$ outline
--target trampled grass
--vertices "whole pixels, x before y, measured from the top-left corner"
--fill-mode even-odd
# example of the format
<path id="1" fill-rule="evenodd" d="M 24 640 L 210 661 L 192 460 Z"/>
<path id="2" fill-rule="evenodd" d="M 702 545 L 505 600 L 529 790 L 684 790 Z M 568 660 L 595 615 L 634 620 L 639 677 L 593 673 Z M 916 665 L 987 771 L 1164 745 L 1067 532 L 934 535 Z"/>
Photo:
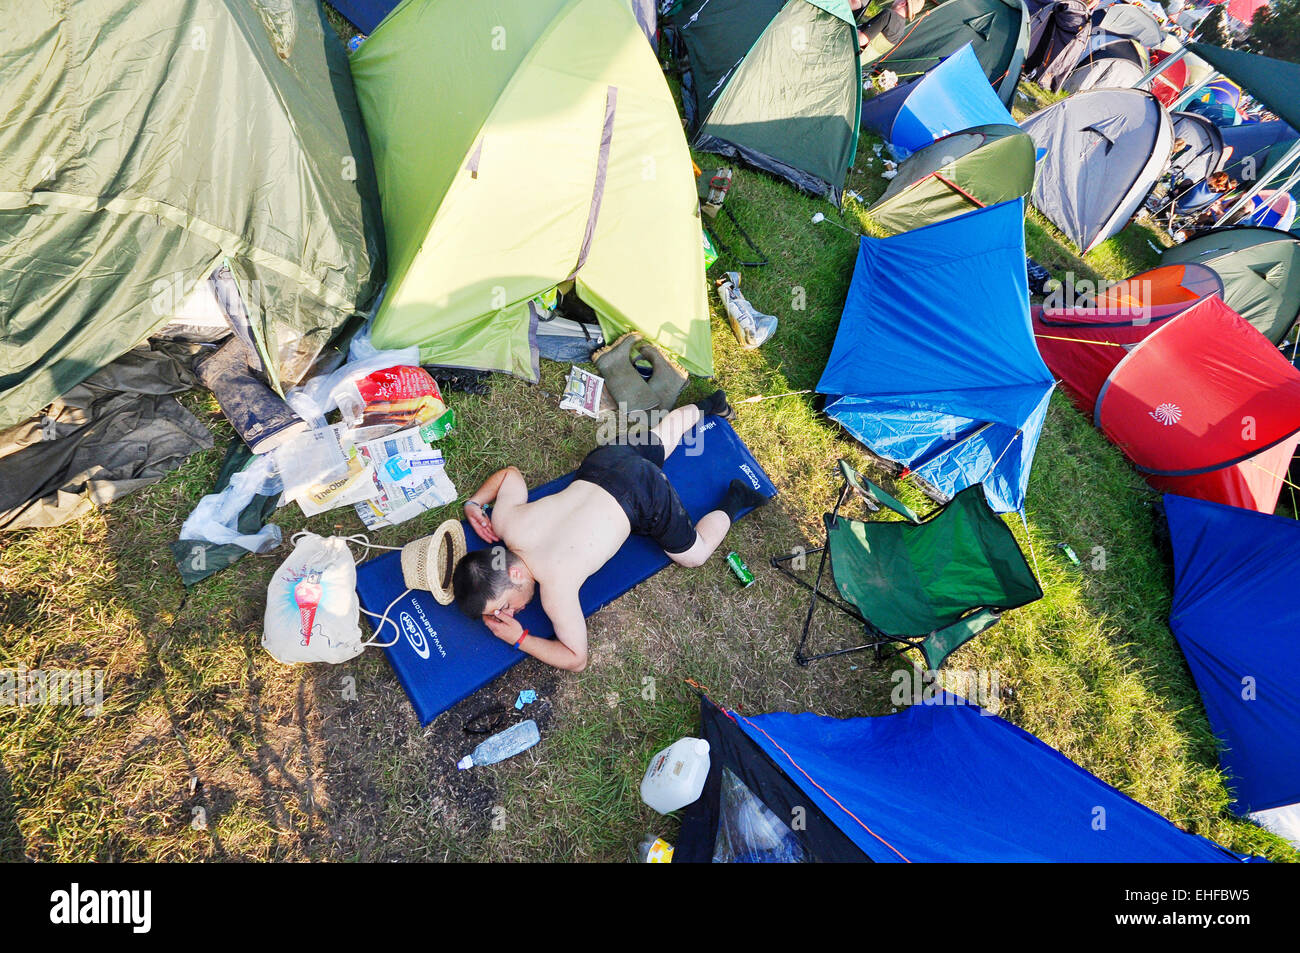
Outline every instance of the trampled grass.
<path id="1" fill-rule="evenodd" d="M 196 456 L 158 485 L 67 527 L 0 536 L 0 666 L 101 668 L 108 671 L 104 711 L 97 718 L 59 707 L 0 709 L 0 858 L 60 860 L 626 860 L 645 833 L 674 838 L 677 824 L 641 804 L 637 784 L 652 753 L 695 729 L 698 699 L 687 678 L 741 711 L 812 710 L 836 716 L 888 714 L 893 665 L 879 666 L 865 653 L 798 667 L 791 658 L 806 603 L 766 560 L 812 540 L 835 490 L 833 461 L 844 456 L 925 513 L 932 506 L 908 480 L 897 484 L 802 394 L 747 406 L 735 426 L 781 490 L 776 502 L 737 525 L 728 543 L 746 559 L 758 581 L 742 590 L 719 557 L 700 570 L 667 569 L 590 619 L 591 665 L 579 676 L 556 673 L 531 660 L 422 729 L 385 661 L 374 651 L 340 667 L 283 668 L 259 648 L 266 583 L 288 545 L 271 557 L 250 557 L 185 593 L 166 547 L 212 481 L 231 433 L 211 399 L 195 394 L 186 403 L 211 425 L 218 448 Z M 1235 849 L 1295 861 L 1288 845 L 1231 814 L 1210 731 L 1186 665 L 1166 625 L 1171 576 L 1155 495 L 1115 450 L 1060 394 L 1054 396 L 1030 481 L 1025 527 L 1013 516 L 1009 523 L 1038 568 L 1046 598 L 1015 612 L 952 658 L 952 668 L 997 671 L 1001 714 L 1180 825 Z M 810 219 L 818 211 L 853 232 L 879 233 L 864 209 L 884 187 L 871 138 L 864 135 L 843 214 L 762 174 L 739 168 L 728 205 L 772 263 L 744 271 L 742 289 L 757 307 L 781 317 L 778 335 L 757 352 L 739 349 L 712 295 L 717 380 L 734 398 L 814 388 L 830 349 L 857 248 L 855 235 Z M 538 483 L 570 470 L 594 443 L 594 423 L 556 409 L 566 367 L 546 363 L 540 387 L 502 379 L 485 396 L 450 395 L 463 427 L 443 445 L 462 495 L 509 462 Z M 1028 253 L 1056 272 L 1119 280 L 1154 264 L 1156 233 L 1134 225 L 1083 259 L 1032 209 L 1027 218 Z M 503 765 L 457 773 L 453 762 L 476 743 L 462 723 L 489 703 L 509 703 L 525 686 L 537 689 L 542 744 Z M 351 534 L 362 528 L 348 509 L 305 521 L 293 506 L 275 517 L 285 531 Z M 373 537 L 396 546 L 430 531 L 455 510 L 450 506 Z M 821 613 L 814 638 L 828 645 L 855 633 Z M 729 221 L 716 228 L 738 255 L 749 254 Z M 726 255 L 709 274 L 714 279 L 736 260 Z M 687 399 L 715 385 L 693 379 Z M 1083 565 L 1066 560 L 1059 543 L 1073 547 Z"/>

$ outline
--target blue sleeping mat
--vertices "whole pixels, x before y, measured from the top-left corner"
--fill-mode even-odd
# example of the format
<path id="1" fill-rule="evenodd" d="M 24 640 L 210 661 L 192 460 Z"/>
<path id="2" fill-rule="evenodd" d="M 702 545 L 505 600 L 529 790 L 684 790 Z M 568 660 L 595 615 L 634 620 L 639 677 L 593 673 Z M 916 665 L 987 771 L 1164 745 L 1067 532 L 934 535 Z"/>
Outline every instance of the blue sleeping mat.
<path id="1" fill-rule="evenodd" d="M 400 599 L 387 614 L 400 630 L 402 638 L 385 650 L 396 675 L 409 696 L 422 725 L 470 695 L 525 658 L 525 654 L 492 635 L 481 621 L 465 618 L 454 605 L 441 606 L 428 591 L 415 590 Z M 776 496 L 775 487 L 728 423 L 719 417 L 710 417 L 689 432 L 663 468 L 693 520 L 715 508 L 732 479 L 741 478 L 769 497 Z M 589 616 L 671 563 L 661 548 L 648 538 L 632 535 L 608 563 L 588 579 L 579 592 L 584 613 Z M 359 565 L 357 588 L 362 607 L 380 615 L 405 588 L 400 566 L 400 552 L 392 551 Z M 536 598 L 516 617 L 534 636 L 553 638 L 553 628 Z M 574 478 L 570 474 L 530 491 L 532 500 L 563 490 Z M 485 548 L 486 544 L 465 524 L 469 551 Z M 392 627 L 385 625 L 381 641 L 393 639 Z"/>
<path id="2" fill-rule="evenodd" d="M 330 4 L 360 31 L 367 35 L 373 32 L 380 22 L 399 4 L 400 0 L 329 0 Z"/>

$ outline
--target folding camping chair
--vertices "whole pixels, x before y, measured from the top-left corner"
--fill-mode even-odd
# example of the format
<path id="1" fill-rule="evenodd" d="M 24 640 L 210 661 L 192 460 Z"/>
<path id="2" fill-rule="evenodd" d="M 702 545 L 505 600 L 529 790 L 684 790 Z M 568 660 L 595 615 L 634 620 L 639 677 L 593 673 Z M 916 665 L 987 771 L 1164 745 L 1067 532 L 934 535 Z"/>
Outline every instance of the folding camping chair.
<path id="1" fill-rule="evenodd" d="M 1044 594 L 1009 528 L 988 505 L 981 484 L 965 488 L 924 521 L 904 504 L 839 460 L 838 465 L 844 481 L 833 511 L 823 516 L 827 532 L 826 544 L 808 553 L 821 553 L 815 584 L 809 584 L 788 565 L 804 553 L 772 557 L 771 565 L 813 592 L 795 658 L 801 664 L 874 647 L 877 659 L 885 657 L 884 646 L 898 645 L 889 656 L 917 648 L 931 671 L 940 668 L 952 652 L 997 622 L 1002 612 L 1039 600 Z M 811 655 L 804 654 L 818 600 L 823 600 L 864 624 L 867 640 L 864 644 Z M 873 513 L 885 505 L 907 521 L 864 522 L 839 515 L 851 491 L 855 491 Z M 820 589 L 828 562 L 841 599 Z"/>

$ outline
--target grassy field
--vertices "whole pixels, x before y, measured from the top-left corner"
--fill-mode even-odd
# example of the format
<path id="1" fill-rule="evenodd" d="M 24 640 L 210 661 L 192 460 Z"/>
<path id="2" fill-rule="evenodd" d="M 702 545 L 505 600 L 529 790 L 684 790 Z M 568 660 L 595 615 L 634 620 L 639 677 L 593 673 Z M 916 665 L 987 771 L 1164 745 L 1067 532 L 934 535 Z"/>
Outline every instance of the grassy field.
<path id="1" fill-rule="evenodd" d="M 697 570 L 667 569 L 590 619 L 591 663 L 582 675 L 559 674 L 531 660 L 423 729 L 378 651 L 338 667 L 283 668 L 259 648 L 265 586 L 289 546 L 268 557 L 250 557 L 185 593 L 166 547 L 212 481 L 232 432 L 209 396 L 194 393 L 185 401 L 211 428 L 217 444 L 153 487 L 72 525 L 0 537 L 0 666 L 101 668 L 109 672 L 104 711 L 93 718 L 59 707 L 0 709 L 0 858 L 56 860 L 365 860 L 622 861 L 647 832 L 674 838 L 677 824 L 642 805 L 636 790 L 650 754 L 696 727 L 698 703 L 690 678 L 722 703 L 745 711 L 814 710 L 836 716 L 888 714 L 892 672 L 864 653 L 798 668 L 791 658 L 805 603 L 768 565 L 767 557 L 812 540 L 835 489 L 833 463 L 844 456 L 924 512 L 931 507 L 917 489 L 872 467 L 861 449 L 801 395 L 750 406 L 735 425 L 781 491 L 775 503 L 737 525 L 730 540 L 755 572 L 758 583 L 742 591 L 720 558 Z M 1008 521 L 1038 567 L 1046 598 L 1015 613 L 952 657 L 952 669 L 997 671 L 1001 714 L 1176 823 L 1237 850 L 1295 861 L 1287 844 L 1230 813 L 1212 736 L 1185 663 L 1167 627 L 1171 573 L 1154 494 L 1104 438 L 1058 394 L 1054 396 L 1029 485 L 1025 525 Z M 853 232 L 879 233 L 863 210 L 884 187 L 871 138 L 864 135 L 843 214 L 762 174 L 739 169 L 728 204 L 773 263 L 745 270 L 743 289 L 757 307 L 781 317 L 778 334 L 758 352 L 740 350 L 711 295 L 718 381 L 734 398 L 812 388 L 828 356 L 852 267 L 856 238 L 830 224 L 810 223 L 818 210 Z M 595 423 L 556 409 L 566 367 L 545 362 L 540 387 L 497 378 L 486 396 L 451 395 L 463 427 L 443 444 L 463 496 L 495 469 L 513 462 L 536 484 L 570 470 L 594 443 Z M 461 730 L 466 718 L 490 703 L 508 703 L 522 687 L 537 689 L 542 743 L 509 763 L 461 773 L 453 765 L 476 741 Z M 1031 210 L 1027 220 L 1028 252 L 1055 272 L 1118 279 L 1152 265 L 1159 236 L 1137 224 L 1080 260 L 1051 225 Z M 363 528 L 348 508 L 307 521 L 291 506 L 275 518 L 285 530 L 347 535 Z M 457 509 L 448 507 L 374 537 L 398 546 L 431 530 Z M 816 637 L 826 644 L 854 633 L 822 614 Z M 1056 545 L 1067 542 L 1084 560 L 1077 567 L 1063 557 Z M 685 398 L 705 394 L 714 384 L 693 379 Z M 725 221 L 718 230 L 733 248 L 744 244 Z M 1040 101 L 1027 86 L 1021 114 Z"/>

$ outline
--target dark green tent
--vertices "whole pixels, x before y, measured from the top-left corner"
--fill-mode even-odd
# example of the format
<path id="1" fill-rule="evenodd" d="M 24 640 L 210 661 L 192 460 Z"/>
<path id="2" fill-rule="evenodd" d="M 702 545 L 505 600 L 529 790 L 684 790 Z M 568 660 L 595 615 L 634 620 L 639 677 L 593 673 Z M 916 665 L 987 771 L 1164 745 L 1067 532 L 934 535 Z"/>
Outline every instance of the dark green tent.
<path id="1" fill-rule="evenodd" d="M 63 3 L 36 3 L 7 18 L 0 70 L 0 428 L 22 421 L 169 323 L 190 288 L 228 259 L 250 319 L 250 331 L 273 385 L 288 384 L 301 375 L 337 328 L 373 297 L 382 256 L 374 175 L 344 49 L 314 0 L 82 0 L 70 12 Z"/>
<path id="2" fill-rule="evenodd" d="M 685 0 L 672 16 L 668 26 L 675 47 L 686 56 L 683 97 L 695 147 L 742 160 L 787 179 L 799 187 L 837 202 L 857 145 L 861 92 L 857 30 L 847 0 Z"/>
<path id="3" fill-rule="evenodd" d="M 943 137 L 907 157 L 898 167 L 897 174 L 869 212 L 879 224 L 898 232 L 905 231 L 991 205 L 1027 195 L 1033 188 L 1035 149 L 1032 139 L 1017 126 L 997 124 L 980 126 Z"/>
<path id="4" fill-rule="evenodd" d="M 1300 240 L 1288 232 L 1251 226 L 1238 226 L 1208 230 L 1166 250 L 1162 256 L 1162 263 L 1199 263 L 1207 266 L 1218 274 L 1224 284 L 1224 302 L 1273 342 L 1280 344 L 1300 316 Z"/>
<path id="5" fill-rule="evenodd" d="M 945 0 L 912 23 L 904 37 L 896 46 L 871 64 L 872 71 L 891 70 L 903 79 L 922 74 L 969 42 L 972 46 L 985 72 L 1004 104 L 1010 104 L 1020 77 L 1029 42 L 1029 13 L 1022 0 Z"/>

